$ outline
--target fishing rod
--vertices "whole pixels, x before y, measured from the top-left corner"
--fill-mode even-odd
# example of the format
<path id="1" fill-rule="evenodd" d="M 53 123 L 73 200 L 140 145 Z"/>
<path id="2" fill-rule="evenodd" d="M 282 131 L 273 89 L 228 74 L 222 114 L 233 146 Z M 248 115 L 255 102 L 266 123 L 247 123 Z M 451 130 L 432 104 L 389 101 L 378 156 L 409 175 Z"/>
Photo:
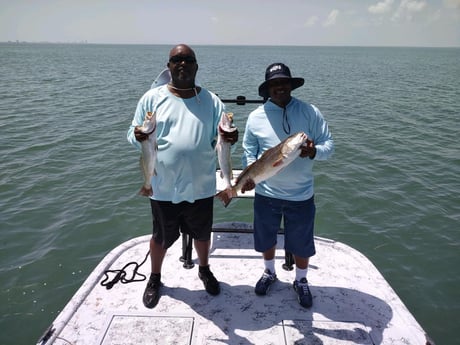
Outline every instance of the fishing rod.
<path id="1" fill-rule="evenodd" d="M 238 105 L 255 104 L 253 103 L 262 104 L 264 103 L 268 100 L 266 99 L 246 99 L 246 97 L 244 96 L 238 96 L 234 99 L 221 99 L 222 102 L 227 103 L 235 103 Z"/>

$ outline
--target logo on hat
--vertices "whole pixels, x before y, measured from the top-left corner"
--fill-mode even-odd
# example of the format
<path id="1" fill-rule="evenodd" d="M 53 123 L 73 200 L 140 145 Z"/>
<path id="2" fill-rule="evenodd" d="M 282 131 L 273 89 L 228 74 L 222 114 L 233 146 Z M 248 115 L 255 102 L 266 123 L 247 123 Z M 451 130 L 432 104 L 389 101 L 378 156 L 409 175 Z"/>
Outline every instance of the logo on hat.
<path id="1" fill-rule="evenodd" d="M 271 73 L 275 72 L 276 71 L 280 71 L 282 70 L 282 66 L 280 65 L 275 65 L 271 67 L 269 71 Z"/>

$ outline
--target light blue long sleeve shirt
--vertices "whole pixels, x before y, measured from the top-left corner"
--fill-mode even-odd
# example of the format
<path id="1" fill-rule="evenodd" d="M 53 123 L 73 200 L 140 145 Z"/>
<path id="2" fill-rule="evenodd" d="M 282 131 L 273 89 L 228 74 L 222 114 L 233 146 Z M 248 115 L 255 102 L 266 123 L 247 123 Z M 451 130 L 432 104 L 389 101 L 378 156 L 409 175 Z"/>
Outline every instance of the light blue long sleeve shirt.
<path id="1" fill-rule="evenodd" d="M 127 134 L 127 140 L 140 151 L 141 145 L 134 137 L 134 127 L 142 125 L 147 111 L 156 112 L 157 120 L 157 136 L 158 152 L 156 166 L 156 174 L 152 179 L 153 194 L 152 199 L 177 203 L 184 201 L 193 202 L 197 200 L 213 196 L 215 192 L 216 153 L 215 148 L 218 124 L 222 113 L 225 109 L 224 105 L 217 96 L 202 87 L 197 97 L 185 99 L 177 97 L 170 92 L 165 85 L 147 91 L 139 101 L 130 127 Z"/>
<path id="2" fill-rule="evenodd" d="M 313 160 L 307 157 L 303 158 L 299 157 L 276 175 L 256 185 L 255 192 L 261 195 L 274 198 L 295 201 L 309 200 L 314 194 L 314 186 L 313 165 L 315 160 L 326 160 L 331 156 L 334 150 L 334 142 L 325 120 L 318 108 L 293 97 L 285 109 L 268 100 L 265 104 L 260 106 L 249 115 L 243 139 L 243 166 L 249 165 L 261 156 L 263 152 L 275 146 L 292 134 L 302 131 L 306 133 L 309 139 L 314 141 L 316 149 L 316 155 Z"/>

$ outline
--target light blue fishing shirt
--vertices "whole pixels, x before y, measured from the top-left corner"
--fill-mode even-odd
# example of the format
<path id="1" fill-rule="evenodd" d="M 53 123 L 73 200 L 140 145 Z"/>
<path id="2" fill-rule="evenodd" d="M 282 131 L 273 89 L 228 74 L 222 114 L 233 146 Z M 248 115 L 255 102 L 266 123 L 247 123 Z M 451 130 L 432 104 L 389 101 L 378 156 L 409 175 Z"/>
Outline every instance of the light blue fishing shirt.
<path id="1" fill-rule="evenodd" d="M 127 134 L 127 140 L 141 151 L 141 145 L 134 137 L 134 127 L 142 125 L 147 112 L 156 112 L 157 127 L 156 131 L 158 148 L 156 167 L 156 175 L 152 179 L 153 194 L 152 199 L 177 203 L 184 201 L 192 202 L 215 195 L 216 189 L 216 154 L 215 147 L 217 139 L 217 130 L 221 115 L 225 110 L 225 106 L 216 95 L 203 88 L 196 97 L 184 99 L 173 95 L 165 85 L 147 91 L 139 101 L 130 127 Z"/>
<path id="2" fill-rule="evenodd" d="M 307 157 L 303 158 L 299 157 L 276 175 L 256 185 L 255 192 L 264 196 L 292 201 L 298 201 L 307 200 L 314 195 L 314 187 L 313 164 L 315 160 L 326 160 L 331 156 L 334 150 L 334 142 L 325 120 L 319 109 L 312 105 L 293 97 L 286 108 L 282 108 L 269 100 L 250 113 L 246 125 L 243 141 L 243 167 L 249 165 L 261 156 L 263 152 L 275 146 L 292 134 L 302 131 L 306 133 L 309 139 L 314 141 L 316 149 L 316 155 L 313 160 Z"/>

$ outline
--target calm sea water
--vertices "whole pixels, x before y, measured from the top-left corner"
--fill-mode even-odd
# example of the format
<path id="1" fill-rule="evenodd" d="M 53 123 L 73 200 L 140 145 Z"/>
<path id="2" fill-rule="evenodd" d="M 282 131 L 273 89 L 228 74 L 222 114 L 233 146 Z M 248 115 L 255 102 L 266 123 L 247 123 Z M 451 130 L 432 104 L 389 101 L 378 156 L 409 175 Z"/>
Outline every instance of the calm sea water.
<path id="1" fill-rule="evenodd" d="M 293 92 L 295 96 L 317 105 L 328 120 L 336 143 L 336 153 L 330 161 L 316 163 L 317 235 L 342 241 L 361 251 L 378 267 L 429 335 L 439 344 L 458 344 L 458 316 L 460 312 L 460 147 L 457 140 L 460 130 L 460 49 L 299 47 L 246 47 L 196 46 L 200 68 L 198 76 L 201 83 L 225 99 L 244 94 L 247 98 L 257 98 L 257 87 L 263 81 L 265 66 L 278 60 L 290 66 L 293 75 L 306 78 L 305 86 Z M 97 264 L 113 247 L 130 238 L 150 233 L 150 210 L 147 200 L 136 195 L 141 182 L 137 154 L 125 138 L 137 101 L 163 67 L 171 46 L 0 44 L 0 227 L 0 282 L 0 344 L 34 344 Z M 248 201 L 236 200 L 226 209 L 216 202 L 216 221 L 233 219 L 252 221 Z M 247 115 L 255 106 L 228 105 L 228 110 L 233 111 L 242 134 Z M 234 167 L 240 167 L 241 148 L 240 143 L 234 157 Z"/>

